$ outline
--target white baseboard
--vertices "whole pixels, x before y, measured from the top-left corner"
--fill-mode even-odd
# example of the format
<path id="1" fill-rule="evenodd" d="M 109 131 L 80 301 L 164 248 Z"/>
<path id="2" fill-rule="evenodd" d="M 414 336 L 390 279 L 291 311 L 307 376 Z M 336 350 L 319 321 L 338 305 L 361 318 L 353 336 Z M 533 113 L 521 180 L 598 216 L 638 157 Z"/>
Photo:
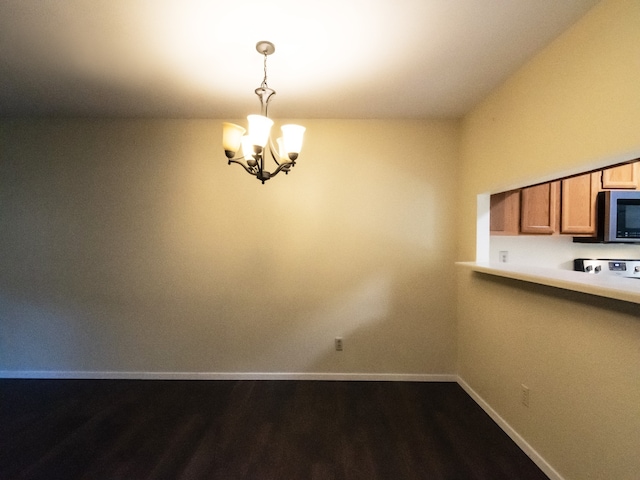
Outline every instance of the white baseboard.
<path id="1" fill-rule="evenodd" d="M 524 440 L 524 438 L 503 419 L 482 397 L 465 382 L 462 378 L 458 377 L 457 382 L 473 399 L 523 451 L 551 480 L 565 480 L 534 448 Z"/>
<path id="2" fill-rule="evenodd" d="M 418 382 L 457 382 L 457 376 L 453 374 L 399 374 L 377 373 L 334 373 L 328 372 L 308 373 L 270 372 L 132 372 L 110 371 L 48 371 L 0 371 L 0 378 L 29 379 L 124 379 L 157 380 L 307 380 L 330 381 L 395 381 Z"/>

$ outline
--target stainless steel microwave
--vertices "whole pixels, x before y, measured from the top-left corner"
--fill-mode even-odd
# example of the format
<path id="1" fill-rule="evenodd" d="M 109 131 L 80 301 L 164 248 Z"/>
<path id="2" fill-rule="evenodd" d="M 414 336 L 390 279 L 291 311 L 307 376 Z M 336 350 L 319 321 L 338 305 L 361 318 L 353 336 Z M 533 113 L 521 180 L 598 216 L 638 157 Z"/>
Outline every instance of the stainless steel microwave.
<path id="1" fill-rule="evenodd" d="M 598 236 L 602 236 L 602 241 L 606 242 L 627 243 L 640 243 L 640 191 L 628 190 L 611 190 L 598 193 L 598 212 L 599 216 L 598 221 Z"/>

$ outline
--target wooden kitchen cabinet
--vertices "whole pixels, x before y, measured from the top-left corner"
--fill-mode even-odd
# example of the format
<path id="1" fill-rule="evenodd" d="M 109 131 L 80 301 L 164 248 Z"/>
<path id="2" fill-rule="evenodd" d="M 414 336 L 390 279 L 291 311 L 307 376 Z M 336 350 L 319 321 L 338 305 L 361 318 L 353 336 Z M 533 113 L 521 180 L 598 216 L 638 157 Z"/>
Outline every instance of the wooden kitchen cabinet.
<path id="1" fill-rule="evenodd" d="M 599 191 L 610 189 L 633 189 L 640 190 L 640 159 L 634 162 L 534 186 L 491 195 L 490 229 L 492 235 L 545 234 L 560 234 L 578 236 L 595 236 L 597 228 L 597 195 Z"/>
<path id="2" fill-rule="evenodd" d="M 534 234 L 554 234 L 559 232 L 559 181 L 555 181 L 521 189 L 521 220 L 520 229 L 521 233 Z"/>
<path id="3" fill-rule="evenodd" d="M 520 217 L 520 190 L 514 190 L 491 195 L 490 200 L 491 204 L 490 209 L 490 230 L 492 235 L 516 235 L 519 233 Z"/>
<path id="4" fill-rule="evenodd" d="M 596 235 L 596 210 L 597 194 L 600 189 L 600 180 L 601 176 L 600 172 L 593 172 L 561 180 L 561 209 L 560 234 L 566 234 L 592 236 Z"/>
<path id="5" fill-rule="evenodd" d="M 640 162 L 629 163 L 606 169 L 602 171 L 602 189 L 640 189 Z"/>

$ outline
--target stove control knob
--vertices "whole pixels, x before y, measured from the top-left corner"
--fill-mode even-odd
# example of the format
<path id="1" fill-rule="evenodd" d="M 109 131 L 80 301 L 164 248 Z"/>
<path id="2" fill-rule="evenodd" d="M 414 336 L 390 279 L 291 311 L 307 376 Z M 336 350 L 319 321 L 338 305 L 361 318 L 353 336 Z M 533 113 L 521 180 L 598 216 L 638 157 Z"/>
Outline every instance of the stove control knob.
<path id="1" fill-rule="evenodd" d="M 586 266 L 585 269 L 586 272 L 591 272 L 593 269 L 593 267 L 589 265 L 590 266 Z"/>
<path id="2" fill-rule="evenodd" d="M 634 270 L 635 273 L 640 273 L 640 266 L 636 266 Z"/>
<path id="3" fill-rule="evenodd" d="M 595 273 L 599 273 L 601 270 L 601 266 L 599 265 L 595 267 Z"/>

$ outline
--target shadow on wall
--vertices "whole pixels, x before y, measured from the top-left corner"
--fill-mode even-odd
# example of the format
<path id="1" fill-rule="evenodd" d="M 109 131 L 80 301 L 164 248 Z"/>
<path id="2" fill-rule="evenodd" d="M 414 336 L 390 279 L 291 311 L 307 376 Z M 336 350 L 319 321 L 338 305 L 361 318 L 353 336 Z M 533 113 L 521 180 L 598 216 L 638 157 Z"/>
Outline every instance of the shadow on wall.
<path id="1" fill-rule="evenodd" d="M 276 359 L 281 364 L 280 371 L 362 373 L 452 373 L 455 351 L 454 319 L 449 309 L 433 307 L 441 299 L 450 295 L 446 287 L 435 289 L 426 281 L 424 271 L 381 272 L 363 280 L 361 284 L 331 299 L 331 304 L 322 304 L 315 312 L 301 312 L 301 318 L 288 329 L 280 331 L 281 337 L 272 342 L 265 343 L 261 351 L 256 352 L 257 364 L 265 364 Z M 336 352 L 334 342 L 335 337 L 343 338 L 344 351 Z M 416 300 L 416 291 L 422 292 Z"/>

